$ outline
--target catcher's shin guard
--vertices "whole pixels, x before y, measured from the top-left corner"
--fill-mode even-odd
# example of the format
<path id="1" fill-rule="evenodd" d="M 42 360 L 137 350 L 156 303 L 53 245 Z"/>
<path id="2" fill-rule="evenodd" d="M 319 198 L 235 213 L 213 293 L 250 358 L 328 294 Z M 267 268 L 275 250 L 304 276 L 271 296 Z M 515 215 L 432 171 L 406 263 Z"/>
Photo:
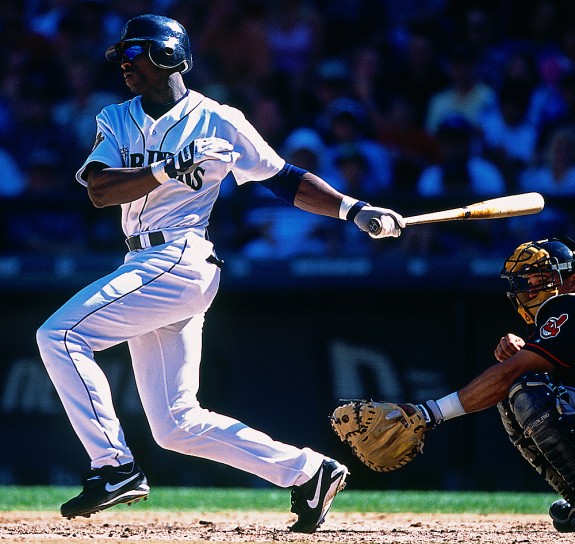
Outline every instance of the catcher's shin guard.
<path id="1" fill-rule="evenodd" d="M 571 495 L 571 490 L 569 486 L 562 477 L 550 464 L 535 444 L 531 438 L 525 436 L 509 405 L 509 401 L 506 399 L 497 405 L 503 425 L 508 435 L 511 442 L 517 449 L 522 456 L 547 482 L 556 492 L 562 496 Z"/>
<path id="2" fill-rule="evenodd" d="M 557 408 L 557 387 L 550 380 L 548 375 L 531 373 L 521 377 L 510 390 L 509 399 L 509 407 L 522 432 L 522 436 L 516 445 L 523 456 L 527 459 L 555 490 L 571 503 L 575 502 L 575 417 L 560 414 Z M 538 454 L 543 455 L 542 460 Z"/>

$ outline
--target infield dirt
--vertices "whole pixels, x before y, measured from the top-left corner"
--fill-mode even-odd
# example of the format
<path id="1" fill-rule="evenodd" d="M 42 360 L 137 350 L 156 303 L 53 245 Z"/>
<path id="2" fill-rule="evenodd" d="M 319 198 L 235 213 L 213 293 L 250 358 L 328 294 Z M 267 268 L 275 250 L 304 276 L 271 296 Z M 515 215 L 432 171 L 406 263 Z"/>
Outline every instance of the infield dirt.
<path id="1" fill-rule="evenodd" d="M 0 512 L 0 543 L 73 543 L 108 544 L 112 543 L 143 542 L 150 544 L 170 542 L 201 543 L 273 543 L 282 542 L 297 543 L 312 542 L 400 544 L 465 544 L 472 543 L 495 544 L 519 544 L 524 543 L 553 544 L 574 543 L 574 534 L 562 534 L 555 531 L 546 515 L 487 515 L 352 513 L 331 512 L 322 527 L 313 535 L 302 535 L 289 532 L 288 526 L 296 520 L 291 514 L 258 512 L 232 512 L 212 513 L 190 512 L 175 513 L 167 512 L 130 512 L 125 506 L 90 517 L 66 520 L 54 512 Z"/>

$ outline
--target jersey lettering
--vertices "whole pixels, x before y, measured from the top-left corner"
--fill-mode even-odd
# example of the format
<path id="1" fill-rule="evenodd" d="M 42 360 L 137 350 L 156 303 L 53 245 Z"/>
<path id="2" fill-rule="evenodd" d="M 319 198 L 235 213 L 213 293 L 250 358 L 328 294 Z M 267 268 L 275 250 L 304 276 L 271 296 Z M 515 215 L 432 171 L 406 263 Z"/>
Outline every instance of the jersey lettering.
<path id="1" fill-rule="evenodd" d="M 553 338 L 559 334 L 561 326 L 566 322 L 568 318 L 568 314 L 563 313 L 558 318 L 554 317 L 550 317 L 544 325 L 540 329 L 540 334 L 542 339 Z"/>
<path id="2" fill-rule="evenodd" d="M 162 151 L 153 150 L 149 150 L 147 151 L 148 155 L 148 164 L 151 164 L 158 161 L 166 159 L 168 157 L 173 155 L 174 154 L 168 152 Z"/>
<path id="3" fill-rule="evenodd" d="M 188 186 L 192 189 L 197 191 L 200 190 L 203 185 L 203 176 L 205 172 L 205 169 L 201 167 L 197 167 L 193 172 L 178 177 L 177 179 L 182 182 Z"/>
<path id="4" fill-rule="evenodd" d="M 149 150 L 147 151 L 148 157 L 147 165 L 148 165 L 158 161 L 163 160 L 168 157 L 174 155 L 171 153 L 163 151 Z M 129 164 L 132 168 L 144 166 L 144 155 L 141 153 L 133 153 L 129 155 Z"/>
<path id="5" fill-rule="evenodd" d="M 129 165 L 131 168 L 142 167 L 144 166 L 144 155 L 140 153 L 132 153 L 134 154 L 130 154 L 130 160 Z"/>

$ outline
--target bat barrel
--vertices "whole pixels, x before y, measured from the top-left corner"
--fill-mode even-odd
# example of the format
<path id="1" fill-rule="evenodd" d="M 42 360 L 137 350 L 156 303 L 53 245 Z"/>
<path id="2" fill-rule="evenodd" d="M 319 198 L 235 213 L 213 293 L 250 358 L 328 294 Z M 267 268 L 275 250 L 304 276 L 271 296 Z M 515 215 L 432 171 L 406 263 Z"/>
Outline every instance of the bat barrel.
<path id="1" fill-rule="evenodd" d="M 527 193 L 505 196 L 471 204 L 457 208 L 428 213 L 414 216 L 404 217 L 406 226 L 419 224 L 458 220 L 469 220 L 492 219 L 512 217 L 532 214 L 540 212 L 545 205 L 543 195 L 535 192 Z M 378 218 L 370 222 L 370 236 L 375 237 L 380 236 L 382 225 Z"/>

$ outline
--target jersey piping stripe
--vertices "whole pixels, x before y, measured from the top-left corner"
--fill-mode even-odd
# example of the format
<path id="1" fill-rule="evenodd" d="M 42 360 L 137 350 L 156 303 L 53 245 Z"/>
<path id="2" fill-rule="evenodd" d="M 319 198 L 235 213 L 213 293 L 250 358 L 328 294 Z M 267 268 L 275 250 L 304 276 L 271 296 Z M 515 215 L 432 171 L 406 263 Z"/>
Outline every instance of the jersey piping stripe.
<path id="1" fill-rule="evenodd" d="M 160 150 L 164 144 L 165 141 L 170 132 L 171 131 L 177 127 L 180 123 L 184 122 L 191 113 L 192 112 L 188 112 L 185 116 L 178 120 L 176 123 L 166 130 L 164 135 L 160 144 Z"/>
<path id="2" fill-rule="evenodd" d="M 146 139 L 144 133 L 134 117 L 129 107 L 128 111 L 130 118 L 134 124 L 141 135 L 143 144 L 143 153 L 145 153 L 146 147 Z M 148 195 L 146 195 L 144 203 L 139 213 L 138 218 L 139 229 L 138 230 L 142 231 L 142 215 L 146 206 L 148 202 Z M 130 209 L 132 204 L 130 202 Z M 129 214 L 129 209 L 128 212 Z"/>
<path id="3" fill-rule="evenodd" d="M 568 368 L 571 366 L 566 364 L 543 348 L 539 345 L 532 343 L 528 343 L 523 347 L 533 352 L 537 353 L 542 356 L 546 359 L 551 363 L 557 365 Z"/>
<path id="4" fill-rule="evenodd" d="M 145 209 L 148 202 L 149 196 L 149 194 L 146 194 L 144 203 L 142 207 L 138 216 L 139 230 L 141 231 L 143 230 L 142 221 L 142 215 Z"/>
<path id="5" fill-rule="evenodd" d="M 160 149 L 161 149 L 164 143 L 166 138 L 171 130 L 178 126 L 179 123 L 184 121 L 185 120 L 190 116 L 192 112 L 200 106 L 204 100 L 203 98 L 196 104 L 181 118 L 171 127 L 167 129 L 163 137 L 160 145 Z"/>
<path id="6" fill-rule="evenodd" d="M 92 315 L 96 313 L 100 310 L 108 306 L 121 300 L 127 296 L 132 294 L 152 283 L 165 274 L 170 273 L 181 261 L 188 244 L 187 239 L 177 261 L 173 263 L 169 269 L 160 273 L 141 285 L 134 289 L 113 300 L 108 302 L 102 306 L 93 310 L 87 314 L 79 321 L 67 330 L 64 335 L 64 344 L 68 355 L 75 369 L 77 374 L 85 389 L 87 394 L 96 420 L 100 425 L 107 440 L 111 447 L 115 447 L 110 438 L 104 429 L 99 417 L 89 390 L 87 385 L 77 367 L 68 348 L 68 343 L 67 341 L 68 333 L 73 330 Z M 116 453 L 116 458 L 119 456 Z"/>

